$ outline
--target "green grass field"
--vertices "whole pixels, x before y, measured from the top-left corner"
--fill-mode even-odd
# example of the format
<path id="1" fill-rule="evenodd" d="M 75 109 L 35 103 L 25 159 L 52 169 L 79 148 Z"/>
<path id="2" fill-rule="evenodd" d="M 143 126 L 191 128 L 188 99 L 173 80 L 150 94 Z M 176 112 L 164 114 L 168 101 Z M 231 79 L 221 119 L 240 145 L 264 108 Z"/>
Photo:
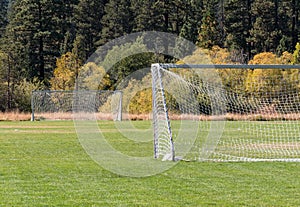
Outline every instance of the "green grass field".
<path id="1" fill-rule="evenodd" d="M 46 121 L 44 122 L 0 122 L 0 206 L 145 206 L 300 206 L 300 163 L 263 162 L 249 163 L 220 163 L 198 162 L 180 162 L 169 170 L 154 176 L 139 178 L 124 177 L 107 171 L 93 161 L 85 152 L 79 142 L 72 121 Z M 152 155 L 152 143 L 134 144 L 130 146 L 122 144 L 122 137 L 114 127 L 113 122 L 99 122 L 112 143 L 119 143 L 115 146 L 120 150 L 127 151 L 129 155 L 133 149 L 144 152 L 143 154 Z M 134 122 L 138 128 L 148 128 L 151 122 Z"/>

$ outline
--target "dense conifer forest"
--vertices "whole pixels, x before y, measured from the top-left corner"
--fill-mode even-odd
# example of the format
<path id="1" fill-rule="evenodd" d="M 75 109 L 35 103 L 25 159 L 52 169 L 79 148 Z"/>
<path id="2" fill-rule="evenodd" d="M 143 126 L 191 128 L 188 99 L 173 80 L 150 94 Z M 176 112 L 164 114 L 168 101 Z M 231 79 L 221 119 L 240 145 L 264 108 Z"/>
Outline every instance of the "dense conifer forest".
<path id="1" fill-rule="evenodd" d="M 13 110 L 30 111 L 30 98 L 32 90 L 48 89 L 55 90 L 73 90 L 76 73 L 76 68 L 80 68 L 95 50 L 109 41 L 127 34 L 145 31 L 157 31 L 171 33 L 187 39 L 206 51 L 210 54 L 223 54 L 211 56 L 214 63 L 256 64 L 260 63 L 283 64 L 298 64 L 300 60 L 300 39 L 300 2 L 296 0 L 148 0 L 8 0 L 0 0 L 0 111 L 9 111 Z M 128 59 L 116 65 L 107 77 L 105 83 L 99 83 L 98 89 L 113 89 L 121 78 L 143 67 L 148 67 L 154 60 L 152 54 L 141 54 L 138 62 Z M 161 62 L 179 61 L 172 60 L 168 57 L 160 57 Z"/>

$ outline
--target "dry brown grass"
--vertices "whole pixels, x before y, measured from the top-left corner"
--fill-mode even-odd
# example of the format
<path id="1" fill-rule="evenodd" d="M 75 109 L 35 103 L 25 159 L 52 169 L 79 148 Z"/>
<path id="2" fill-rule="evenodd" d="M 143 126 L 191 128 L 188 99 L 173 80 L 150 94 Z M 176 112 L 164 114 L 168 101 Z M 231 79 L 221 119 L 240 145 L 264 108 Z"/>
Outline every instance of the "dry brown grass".
<path id="1" fill-rule="evenodd" d="M 72 112 L 66 113 L 41 113 L 35 114 L 35 120 L 72 120 L 74 116 Z M 102 120 L 113 120 L 114 118 L 112 114 L 110 113 L 90 113 L 82 112 L 84 113 L 80 113 L 76 114 L 76 119 L 81 120 L 79 119 L 86 120 L 95 120 L 93 119 Z M 123 113 L 122 115 L 122 119 L 125 120 L 151 120 L 152 117 L 151 114 L 131 114 Z"/>
<path id="2" fill-rule="evenodd" d="M 270 121 L 289 120 L 291 121 L 296 120 L 300 120 L 300 113 L 281 114 L 277 113 L 269 113 L 271 114 L 263 113 L 243 114 L 234 114 L 228 113 L 224 115 L 212 115 L 214 116 L 208 115 L 204 115 L 178 114 L 169 114 L 170 119 L 173 120 L 190 120 L 211 121 L 226 120 L 233 121 Z"/>
<path id="3" fill-rule="evenodd" d="M 273 113 L 269 114 L 265 113 L 257 113 L 253 114 L 226 114 L 226 120 L 243 121 L 245 120 L 250 121 L 269 121 L 286 120 L 300 120 L 300 114 L 298 113 L 281 114 L 277 113 Z"/>
<path id="4" fill-rule="evenodd" d="M 181 114 L 169 114 L 170 120 L 199 120 L 203 121 L 220 120 L 243 121 L 266 121 L 287 120 L 300 120 L 300 114 L 296 113 L 284 114 L 280 114 L 276 113 L 272 114 L 261 113 L 251 114 L 233 114 L 227 113 L 226 115 L 218 116 L 201 115 Z M 31 113 L 26 113 L 15 111 L 11 112 L 0 112 L 0 121 L 27 121 L 31 120 Z M 39 121 L 40 120 L 73 120 L 73 112 L 65 112 L 63 113 L 43 113 L 35 114 L 35 120 Z M 82 113 L 82 119 L 86 120 L 86 119 L 109 120 L 113 120 L 112 114 L 108 113 Z M 125 113 L 121 116 L 123 120 L 152 120 L 152 113 L 146 114 L 129 114 Z M 81 117 L 75 117 L 78 119 Z"/>
<path id="5" fill-rule="evenodd" d="M 73 116 L 71 112 L 70 113 L 64 112 L 56 112 L 54 113 L 36 113 L 35 116 L 35 121 L 46 120 L 72 120 L 73 118 Z"/>
<path id="6" fill-rule="evenodd" d="M 73 113 L 71 112 L 57 112 L 55 113 L 36 113 L 35 115 L 35 119 L 36 121 L 45 120 L 73 120 Z M 26 113 L 15 111 L 13 112 L 0 112 L 0 121 L 27 121 L 31 120 L 31 113 Z M 114 117 L 113 117 L 111 113 L 83 113 L 83 114 L 76 117 L 76 118 L 80 119 L 80 116 L 82 116 L 81 118 L 85 120 L 89 119 L 106 120 L 113 120 Z M 151 115 L 149 114 L 123 114 L 122 116 L 123 120 L 149 120 L 151 119 Z"/>
<path id="7" fill-rule="evenodd" d="M 0 121 L 29 121 L 31 118 L 31 113 L 27 113 L 15 111 L 11 112 L 0 112 Z"/>

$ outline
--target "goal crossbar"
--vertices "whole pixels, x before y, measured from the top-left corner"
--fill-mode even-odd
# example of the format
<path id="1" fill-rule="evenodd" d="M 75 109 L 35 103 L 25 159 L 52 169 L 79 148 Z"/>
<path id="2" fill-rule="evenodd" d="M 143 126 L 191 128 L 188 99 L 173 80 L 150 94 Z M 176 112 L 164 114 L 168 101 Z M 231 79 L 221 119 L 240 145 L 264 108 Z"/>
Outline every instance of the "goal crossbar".
<path id="1" fill-rule="evenodd" d="M 151 65 L 152 81 L 154 148 L 155 158 L 163 160 L 175 160 L 179 159 L 205 161 L 279 161 L 300 162 L 300 65 L 281 65 L 277 64 L 267 65 L 234 65 L 224 64 L 220 65 L 206 64 L 197 65 L 181 64 L 158 64 Z M 267 69 L 257 71 L 255 69 Z"/>
<path id="2" fill-rule="evenodd" d="M 208 69 L 300 69 L 300 65 L 293 65 L 273 64 L 269 64 L 267 65 L 259 64 L 216 64 L 159 64 L 160 67 L 165 68 L 176 68 L 181 69 L 179 68 L 185 69 L 189 68 Z"/>

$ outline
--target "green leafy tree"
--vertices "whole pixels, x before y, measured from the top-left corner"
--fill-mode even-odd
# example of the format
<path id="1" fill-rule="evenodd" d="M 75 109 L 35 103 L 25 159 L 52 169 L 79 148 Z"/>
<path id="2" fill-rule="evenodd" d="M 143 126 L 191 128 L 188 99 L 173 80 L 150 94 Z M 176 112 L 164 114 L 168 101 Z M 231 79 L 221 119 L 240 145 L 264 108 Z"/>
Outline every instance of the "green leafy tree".
<path id="1" fill-rule="evenodd" d="M 198 40 L 198 46 L 205 48 L 210 48 L 214 45 L 216 45 L 215 42 L 215 41 L 218 37 L 218 33 L 216 29 L 216 23 L 212 16 L 210 12 L 206 12 L 204 15 L 203 19 L 202 17 L 202 22 Z"/>
<path id="2" fill-rule="evenodd" d="M 164 30 L 162 31 L 169 32 L 179 35 L 184 25 L 184 24 L 189 22 L 190 24 L 194 21 L 189 17 L 193 14 L 191 14 L 195 8 L 192 8 L 192 1 L 188 0 L 172 0 L 174 1 L 166 0 L 161 0 L 156 3 L 158 8 L 161 8 L 162 11 L 161 11 L 164 22 Z M 194 18 L 195 18 L 199 15 L 195 15 Z M 197 0 L 196 2 L 194 2 L 196 5 Z"/>
<path id="3" fill-rule="evenodd" d="M 40 1 L 28 0 L 19 0 L 13 5 L 12 18 L 10 22 L 10 28 L 14 31 L 14 35 L 18 41 L 19 44 L 23 46 L 27 53 L 27 61 L 24 62 L 28 64 L 23 66 L 28 69 L 28 75 L 32 77 L 36 76 L 40 78 L 41 80 L 45 78 L 45 71 L 44 44 L 45 36 L 50 34 L 44 29 L 44 22 L 42 17 L 44 16 L 43 12 L 44 6 Z"/>
<path id="4" fill-rule="evenodd" d="M 6 53 L 0 50 L 0 92 L 2 95 L 0 102 L 0 111 L 9 111 L 13 110 L 26 111 L 30 111 L 30 106 L 31 92 L 34 90 L 39 90 L 44 89 L 44 84 L 36 78 L 32 80 L 28 80 L 25 78 L 20 78 L 20 74 L 15 69 L 15 64 L 11 53 Z"/>
<path id="5" fill-rule="evenodd" d="M 124 80 L 128 75 L 138 70 L 143 68 L 150 67 L 152 62 L 153 64 L 154 54 L 148 53 L 146 47 L 143 42 L 143 37 L 138 37 L 134 43 L 127 43 L 120 46 L 116 46 L 109 50 L 104 60 L 101 64 L 105 69 L 108 73 L 112 82 L 113 86 L 114 87 Z M 136 55 L 136 51 L 141 51 Z"/>
<path id="6" fill-rule="evenodd" d="M 279 44 L 276 49 L 276 53 L 279 55 L 283 54 L 282 53 L 286 51 L 290 51 L 291 40 L 292 39 L 286 36 L 284 34 L 280 40 Z"/>
<path id="7" fill-rule="evenodd" d="M 14 90 L 15 90 L 14 93 L 15 96 L 14 101 L 15 108 L 22 112 L 30 112 L 31 110 L 31 99 L 32 91 L 39 90 L 44 90 L 45 88 L 45 86 L 43 82 L 41 81 L 36 77 L 32 79 L 34 80 L 29 81 L 25 79 L 25 78 L 19 81 Z"/>
<path id="8" fill-rule="evenodd" d="M 173 0 L 175 1 L 165 0 L 148 1 L 138 0 L 132 0 L 132 9 L 134 12 L 134 24 L 133 31 L 137 32 L 142 31 L 159 31 L 173 33 L 191 41 L 195 43 L 197 40 L 198 30 L 200 25 L 202 9 L 202 5 L 200 0 L 193 1 L 189 0 Z M 190 48 L 186 48 L 185 49 L 186 45 L 182 45 L 180 41 L 178 41 L 176 48 L 177 53 L 184 53 L 183 51 L 192 49 Z M 166 59 L 163 61 L 172 61 L 167 57 L 162 57 Z"/>

